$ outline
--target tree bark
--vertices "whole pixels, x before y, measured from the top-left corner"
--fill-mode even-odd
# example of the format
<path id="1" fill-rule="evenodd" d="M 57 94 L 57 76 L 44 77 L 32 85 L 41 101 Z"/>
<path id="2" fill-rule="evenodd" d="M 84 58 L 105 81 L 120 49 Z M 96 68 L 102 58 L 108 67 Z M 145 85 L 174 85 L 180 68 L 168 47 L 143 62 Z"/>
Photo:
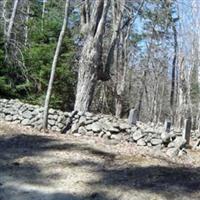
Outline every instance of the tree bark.
<path id="1" fill-rule="evenodd" d="M 172 25 L 173 30 L 174 40 L 174 56 L 172 64 L 172 69 L 171 86 L 170 101 L 171 113 L 172 123 L 174 123 L 175 107 L 174 107 L 175 88 L 176 72 L 176 68 L 177 52 L 177 48 L 178 44 L 177 37 L 177 32 L 175 22 L 173 22 L 173 27 Z"/>
<path id="2" fill-rule="evenodd" d="M 102 48 L 102 42 L 105 26 L 106 18 L 109 6 L 109 0 L 96 0 L 94 5 L 92 14 L 91 18 L 93 19 L 91 23 L 89 24 L 89 28 L 90 32 L 89 32 L 82 50 L 82 52 L 79 64 L 79 69 L 77 89 L 76 95 L 76 99 L 74 109 L 78 111 L 84 111 L 82 112 L 88 111 L 92 101 L 95 87 L 98 79 L 98 74 L 100 70 L 101 72 L 103 65 L 101 60 Z"/>
<path id="3" fill-rule="evenodd" d="M 16 15 L 18 5 L 19 1 L 20 0 L 15 0 L 13 6 L 13 8 L 11 16 L 9 22 L 8 29 L 6 35 L 6 43 L 8 44 L 10 41 L 11 36 L 14 23 L 14 22 Z"/>
<path id="4" fill-rule="evenodd" d="M 30 5 L 28 1 L 27 3 L 27 9 L 26 18 L 25 31 L 25 43 L 24 41 L 25 46 L 27 46 L 28 40 L 28 27 L 29 19 L 30 9 Z"/>
<path id="5" fill-rule="evenodd" d="M 46 130 L 48 126 L 48 116 L 49 104 L 52 91 L 54 78 L 55 76 L 56 67 L 61 47 L 65 32 L 68 20 L 68 15 L 70 0 L 66 0 L 65 7 L 65 12 L 63 22 L 62 28 L 60 33 L 56 49 L 54 56 L 53 62 L 52 65 L 50 78 L 47 91 L 45 102 L 44 109 L 43 126 L 44 130 Z"/>

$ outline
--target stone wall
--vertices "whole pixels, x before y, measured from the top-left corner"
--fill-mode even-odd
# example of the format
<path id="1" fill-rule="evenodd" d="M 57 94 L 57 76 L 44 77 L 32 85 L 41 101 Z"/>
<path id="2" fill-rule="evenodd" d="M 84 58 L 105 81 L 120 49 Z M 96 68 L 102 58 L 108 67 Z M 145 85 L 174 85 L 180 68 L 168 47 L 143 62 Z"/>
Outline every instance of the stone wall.
<path id="1" fill-rule="evenodd" d="M 14 100 L 0 99 L 0 119 L 3 119 L 7 121 L 13 121 L 17 123 L 21 123 L 22 125 L 31 126 L 35 128 L 40 129 L 42 128 L 42 122 L 43 108 L 36 105 L 32 105 L 23 103 L 18 100 Z M 65 120 L 69 117 L 70 113 L 64 112 L 58 110 L 50 109 L 49 112 L 49 129 L 59 132 L 64 126 Z"/>
<path id="2" fill-rule="evenodd" d="M 160 149 L 167 148 L 168 151 L 174 153 L 178 149 L 182 148 L 184 141 L 182 141 L 181 132 L 172 129 L 170 133 L 166 133 L 162 124 L 156 126 L 152 123 L 146 124 L 139 122 L 134 126 L 130 126 L 127 122 L 127 119 L 118 119 L 112 116 L 100 114 L 96 115 L 88 112 L 84 113 L 78 112 L 73 111 L 72 113 L 64 112 L 59 110 L 49 109 L 49 129 L 55 131 L 60 132 L 65 129 L 67 133 L 79 135 L 97 136 L 108 139 L 119 141 L 124 141 L 131 142 L 135 143 L 140 146 L 159 147 Z M 0 119 L 17 123 L 21 123 L 23 125 L 30 126 L 41 130 L 42 126 L 43 108 L 36 105 L 32 105 L 23 103 L 18 100 L 12 100 L 0 99 Z M 195 140 L 196 138 L 199 136 L 195 136 Z"/>

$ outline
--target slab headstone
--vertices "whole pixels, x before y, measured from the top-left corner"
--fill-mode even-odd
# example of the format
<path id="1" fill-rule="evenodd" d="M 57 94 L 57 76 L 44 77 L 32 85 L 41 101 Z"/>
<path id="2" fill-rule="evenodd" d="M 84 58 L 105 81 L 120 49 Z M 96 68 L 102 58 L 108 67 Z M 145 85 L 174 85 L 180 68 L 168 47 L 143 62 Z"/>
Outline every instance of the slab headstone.
<path id="1" fill-rule="evenodd" d="M 165 132 L 169 133 L 171 128 L 171 121 L 169 120 L 165 120 L 164 129 L 165 127 Z"/>
<path id="2" fill-rule="evenodd" d="M 189 119 L 185 119 L 184 124 L 184 126 L 182 134 L 183 139 L 186 140 L 186 144 L 189 145 L 191 132 L 191 118 L 187 118 Z"/>
<path id="3" fill-rule="evenodd" d="M 138 113 L 136 109 L 131 109 L 129 112 L 128 120 L 128 124 L 131 125 L 136 125 L 138 114 Z"/>

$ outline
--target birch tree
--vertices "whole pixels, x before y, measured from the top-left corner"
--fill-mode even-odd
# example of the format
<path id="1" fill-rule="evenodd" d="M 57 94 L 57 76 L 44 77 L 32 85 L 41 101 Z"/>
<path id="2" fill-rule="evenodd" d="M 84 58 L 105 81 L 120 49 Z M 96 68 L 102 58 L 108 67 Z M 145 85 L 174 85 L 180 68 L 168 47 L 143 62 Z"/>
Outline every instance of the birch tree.
<path id="1" fill-rule="evenodd" d="M 65 6 L 65 10 L 63 22 L 62 28 L 60 33 L 56 49 L 53 60 L 51 71 L 48 87 L 46 95 L 44 109 L 43 126 L 44 130 L 46 130 L 48 125 L 48 116 L 49 104 L 52 91 L 54 78 L 55 76 L 56 67 L 58 60 L 59 55 L 61 47 L 65 32 L 68 20 L 68 14 L 69 10 L 70 0 L 66 0 Z"/>
<path id="2" fill-rule="evenodd" d="M 19 0 L 14 0 L 12 12 L 11 16 L 9 20 L 8 31 L 7 29 L 6 36 L 6 43 L 8 44 L 10 41 L 11 36 L 14 23 L 14 22 L 16 15 L 17 9 L 19 2 Z"/>

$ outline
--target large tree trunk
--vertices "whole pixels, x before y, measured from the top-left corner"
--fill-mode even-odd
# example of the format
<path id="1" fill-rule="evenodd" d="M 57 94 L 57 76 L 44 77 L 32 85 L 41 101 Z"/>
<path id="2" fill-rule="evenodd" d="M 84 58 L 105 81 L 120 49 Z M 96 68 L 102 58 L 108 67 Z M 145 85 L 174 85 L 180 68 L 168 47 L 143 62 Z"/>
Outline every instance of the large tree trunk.
<path id="1" fill-rule="evenodd" d="M 102 69 L 103 65 L 101 60 L 102 48 L 102 38 L 104 33 L 106 18 L 109 6 L 109 0 L 96 0 L 94 5 L 92 14 L 91 18 L 93 19 L 91 23 L 89 24 L 89 28 L 90 32 L 89 32 L 84 45 L 81 56 L 79 64 L 79 71 L 77 88 L 76 99 L 74 109 L 78 111 L 84 111 L 82 112 L 88 111 L 92 101 L 95 87 L 97 82 L 99 73 Z"/>
<path id="2" fill-rule="evenodd" d="M 115 104 L 115 116 L 119 118 L 121 117 L 123 108 L 123 100 L 125 89 L 126 83 L 126 79 L 128 64 L 128 51 L 127 53 L 128 44 L 127 44 L 130 31 L 130 24 L 128 28 L 127 27 L 127 32 L 125 35 L 125 37 L 123 33 L 120 34 L 120 40 L 117 51 L 117 54 L 115 58 L 116 60 L 116 74 L 117 78 L 116 83 L 116 87 Z M 120 48 L 119 47 L 120 45 L 124 46 Z"/>
<path id="3" fill-rule="evenodd" d="M 48 125 L 48 112 L 50 99 L 52 91 L 53 84 L 55 73 L 57 63 L 59 54 L 60 52 L 61 47 L 65 32 L 68 20 L 68 15 L 70 0 L 66 0 L 65 8 L 65 12 L 63 22 L 62 28 L 60 34 L 57 45 L 52 65 L 50 78 L 47 91 L 46 97 L 45 101 L 44 110 L 43 127 L 45 131 L 46 130 Z"/>

